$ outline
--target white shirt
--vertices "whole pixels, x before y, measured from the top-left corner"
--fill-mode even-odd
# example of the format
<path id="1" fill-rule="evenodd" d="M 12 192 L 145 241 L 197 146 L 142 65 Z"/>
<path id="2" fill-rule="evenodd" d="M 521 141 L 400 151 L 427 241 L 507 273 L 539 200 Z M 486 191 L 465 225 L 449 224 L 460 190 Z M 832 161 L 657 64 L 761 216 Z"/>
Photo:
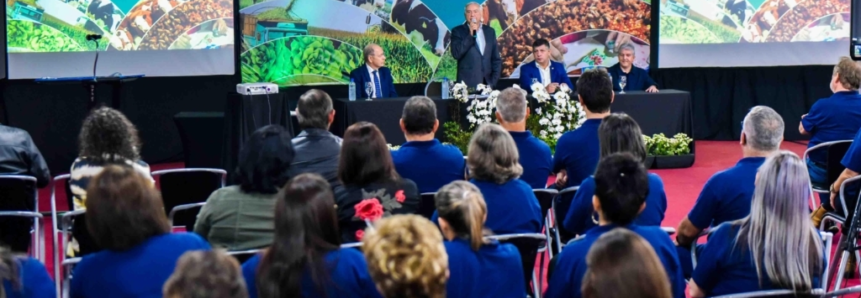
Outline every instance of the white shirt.
<path id="1" fill-rule="evenodd" d="M 477 46 L 481 54 L 484 55 L 486 42 L 482 27 L 480 26 L 478 30 L 477 29 L 476 40 Z"/>
<path id="2" fill-rule="evenodd" d="M 552 83 L 551 80 L 551 75 L 550 68 L 552 64 L 549 60 L 546 68 L 542 68 L 538 62 L 536 60 L 536 66 L 538 69 L 540 73 L 540 77 L 541 83 L 545 86 L 547 86 Z"/>
<path id="3" fill-rule="evenodd" d="M 379 74 L 379 70 L 374 70 L 373 68 L 366 64 L 371 81 L 368 82 L 372 84 L 372 89 L 370 93 L 370 97 L 373 98 L 377 98 L 377 95 L 375 94 L 376 90 L 375 80 L 377 80 Z M 362 88 L 362 90 L 368 90 L 364 89 L 368 86 L 358 86 L 358 88 Z M 377 75 L 374 75 L 374 71 L 377 71 Z"/>

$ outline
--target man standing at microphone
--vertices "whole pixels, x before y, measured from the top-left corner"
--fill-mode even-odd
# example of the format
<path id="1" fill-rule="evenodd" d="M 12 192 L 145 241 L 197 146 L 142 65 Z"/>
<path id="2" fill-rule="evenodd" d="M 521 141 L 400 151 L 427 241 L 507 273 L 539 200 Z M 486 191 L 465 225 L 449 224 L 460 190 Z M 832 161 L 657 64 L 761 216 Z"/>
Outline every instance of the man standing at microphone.
<path id="1" fill-rule="evenodd" d="M 495 86 L 501 74 L 501 60 L 498 48 L 494 29 L 482 24 L 481 18 L 482 14 L 480 5 L 475 2 L 469 2 L 465 8 L 466 22 L 452 29 L 451 52 L 454 58 L 458 61 L 457 72 L 457 82 L 465 82 L 467 86 L 473 88 L 479 84 Z"/>

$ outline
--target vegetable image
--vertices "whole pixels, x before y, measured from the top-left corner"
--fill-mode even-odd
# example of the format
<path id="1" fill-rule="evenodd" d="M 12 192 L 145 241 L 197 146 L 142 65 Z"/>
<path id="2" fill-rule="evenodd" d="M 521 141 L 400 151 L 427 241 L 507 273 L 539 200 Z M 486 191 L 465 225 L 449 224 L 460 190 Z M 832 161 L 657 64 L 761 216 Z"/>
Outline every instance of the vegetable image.
<path id="1" fill-rule="evenodd" d="M 16 20 L 7 20 L 7 44 L 10 52 L 63 52 L 82 51 L 86 50 L 68 36 L 57 30 L 48 26 L 30 21 Z"/>
<path id="2" fill-rule="evenodd" d="M 315 77 L 303 80 L 304 83 L 340 82 L 345 83 L 349 81 L 348 73 L 362 63 L 362 54 L 360 49 L 324 37 L 314 36 L 295 36 L 271 41 L 254 48 L 241 55 L 242 71 L 243 82 L 269 82 L 284 86 L 288 83 L 296 83 L 296 76 L 310 76 Z"/>
<path id="3" fill-rule="evenodd" d="M 660 32 L 662 40 L 672 40 L 672 43 L 688 43 L 692 44 L 715 43 L 719 43 L 723 41 L 701 24 L 696 22 L 672 16 L 660 16 Z"/>

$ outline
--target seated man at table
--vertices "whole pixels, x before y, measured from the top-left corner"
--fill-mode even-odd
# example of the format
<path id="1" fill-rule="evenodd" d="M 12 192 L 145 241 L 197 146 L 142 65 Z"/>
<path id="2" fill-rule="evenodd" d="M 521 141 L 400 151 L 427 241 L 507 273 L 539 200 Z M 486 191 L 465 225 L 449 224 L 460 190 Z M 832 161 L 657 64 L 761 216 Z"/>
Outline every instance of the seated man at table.
<path id="1" fill-rule="evenodd" d="M 351 80 L 356 84 L 357 94 L 364 98 L 386 98 L 399 97 L 394 87 L 394 81 L 390 69 L 385 66 L 386 57 L 381 47 L 373 43 L 368 45 L 364 48 L 363 55 L 366 64 L 361 65 L 350 73 Z M 367 84 L 373 85 L 370 96 L 367 92 Z"/>
<path id="2" fill-rule="evenodd" d="M 637 91 L 658 92 L 655 81 L 651 78 L 646 70 L 637 67 L 632 64 L 635 59 L 635 47 L 629 43 L 625 43 L 620 47 L 618 59 L 618 63 L 608 68 L 608 71 L 612 78 L 613 91 Z"/>
<path id="3" fill-rule="evenodd" d="M 418 187 L 420 193 L 435 192 L 443 186 L 453 181 L 465 179 L 465 162 L 463 153 L 456 147 L 452 145 L 444 145 L 434 137 L 439 125 L 435 103 L 430 98 L 422 96 L 415 96 L 406 101 L 400 122 L 400 126 L 407 141 L 398 149 L 392 151 L 392 158 L 397 172 L 403 178 L 413 180 Z"/>
<path id="4" fill-rule="evenodd" d="M 326 179 L 333 189 L 340 184 L 337 174 L 342 139 L 328 131 L 329 127 L 334 120 L 335 112 L 333 108 L 332 100 L 328 94 L 318 89 L 311 89 L 300 97 L 296 110 L 296 116 L 302 132 L 291 141 L 296 155 L 289 170 L 290 178 L 303 173 L 317 173 Z"/>
<path id="5" fill-rule="evenodd" d="M 567 132 L 558 140 L 555 155 L 553 159 L 553 170 L 557 175 L 556 185 L 561 188 L 581 185 L 581 181 L 594 173 L 600 157 L 600 150 L 598 136 L 598 128 L 604 118 L 610 115 L 610 109 L 614 96 L 610 79 L 605 70 L 600 69 L 586 71 L 577 82 L 576 87 L 579 103 L 584 109 L 587 119 L 580 127 L 575 130 Z"/>
<path id="6" fill-rule="evenodd" d="M 547 144 L 532 135 L 530 131 L 526 129 L 526 120 L 529 115 L 525 91 L 521 89 L 507 88 L 500 93 L 497 100 L 496 118 L 501 126 L 508 131 L 514 141 L 519 153 L 519 162 L 524 170 L 519 179 L 527 183 L 534 189 L 542 189 L 546 187 L 548 178 L 552 170 L 552 157 L 550 148 Z"/>
<path id="7" fill-rule="evenodd" d="M 532 44 L 534 60 L 521 66 L 519 83 L 521 87 L 530 91 L 534 81 L 543 84 L 548 92 L 552 94 L 561 86 L 564 85 L 569 88 L 574 87 L 565 70 L 565 66 L 561 63 L 549 59 L 551 55 L 549 42 L 545 39 L 537 39 Z"/>

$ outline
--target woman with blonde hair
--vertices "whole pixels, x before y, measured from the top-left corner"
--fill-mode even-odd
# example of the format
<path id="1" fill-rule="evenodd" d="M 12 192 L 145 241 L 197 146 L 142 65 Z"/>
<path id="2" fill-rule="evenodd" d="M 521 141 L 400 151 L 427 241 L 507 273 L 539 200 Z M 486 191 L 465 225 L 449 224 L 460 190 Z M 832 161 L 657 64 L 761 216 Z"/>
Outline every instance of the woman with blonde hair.
<path id="1" fill-rule="evenodd" d="M 418 298 L 444 298 L 446 294 L 446 282 L 449 276 L 448 265 L 448 258 L 439 231 L 433 223 L 418 215 L 396 215 L 376 221 L 374 229 L 369 228 L 363 238 L 363 244 L 362 249 L 367 260 L 370 274 L 383 297 L 388 298 L 399 298 L 403 297 Z"/>
<path id="2" fill-rule="evenodd" d="M 646 240 L 630 230 L 617 228 L 600 236 L 590 248 L 586 258 L 587 270 L 585 274 L 581 290 L 583 298 L 672 298 L 672 293 L 669 281 L 660 260 L 652 247 Z"/>
<path id="3" fill-rule="evenodd" d="M 163 287 L 163 298 L 248 298 L 245 282 L 241 274 L 239 264 L 235 258 L 229 255 L 222 249 L 210 251 L 197 251 L 187 252 L 181 256 L 173 273 Z"/>
<path id="4" fill-rule="evenodd" d="M 487 209 L 483 196 L 477 187 L 467 181 L 455 181 L 442 187 L 435 196 L 435 204 L 439 214 L 438 223 L 445 239 L 444 245 L 449 258 L 449 266 L 451 274 L 447 287 L 447 297 L 524 297 L 526 293 L 524 276 L 522 272 L 521 258 L 516 247 L 511 244 L 503 244 L 496 241 L 488 241 L 483 237 L 490 232 L 485 230 L 484 223 L 487 217 Z M 493 283 L 482 282 L 490 279 Z"/>

